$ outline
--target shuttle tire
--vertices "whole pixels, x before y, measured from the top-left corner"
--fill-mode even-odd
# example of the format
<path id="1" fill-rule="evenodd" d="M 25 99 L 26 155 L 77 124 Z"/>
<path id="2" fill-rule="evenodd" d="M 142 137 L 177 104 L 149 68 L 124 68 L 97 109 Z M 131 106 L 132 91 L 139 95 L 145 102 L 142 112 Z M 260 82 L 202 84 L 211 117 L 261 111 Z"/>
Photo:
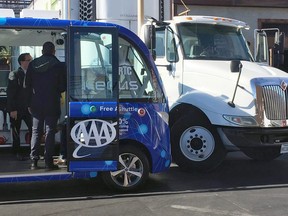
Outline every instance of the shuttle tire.
<path id="1" fill-rule="evenodd" d="M 139 148 L 135 146 L 131 145 L 120 145 L 119 150 L 119 158 L 118 167 L 116 171 L 102 172 L 101 175 L 104 182 L 110 188 L 125 192 L 132 191 L 138 189 L 143 186 L 149 176 L 150 168 L 148 159 L 146 154 Z"/>

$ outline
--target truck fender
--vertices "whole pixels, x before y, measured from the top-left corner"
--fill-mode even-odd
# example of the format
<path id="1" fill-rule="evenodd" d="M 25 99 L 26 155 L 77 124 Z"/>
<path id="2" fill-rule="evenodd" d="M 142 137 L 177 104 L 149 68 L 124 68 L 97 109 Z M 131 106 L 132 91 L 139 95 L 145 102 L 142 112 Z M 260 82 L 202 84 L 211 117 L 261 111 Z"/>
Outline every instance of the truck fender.
<path id="1" fill-rule="evenodd" d="M 175 110 L 179 109 L 179 105 L 184 104 L 186 105 L 185 108 L 186 111 L 191 110 L 196 110 L 201 111 L 202 115 L 206 116 L 212 125 L 235 126 L 230 123 L 223 118 L 223 114 L 226 114 L 238 116 L 245 116 L 249 115 L 238 107 L 232 107 L 228 105 L 230 99 L 226 97 L 220 96 L 222 95 L 217 96 L 206 93 L 199 91 L 195 90 L 187 93 L 179 97 L 175 103 L 170 107 L 170 112 L 173 111 L 169 118 L 171 118 L 171 124 L 173 121 L 173 117 Z M 179 112 L 182 113 L 184 112 Z"/>

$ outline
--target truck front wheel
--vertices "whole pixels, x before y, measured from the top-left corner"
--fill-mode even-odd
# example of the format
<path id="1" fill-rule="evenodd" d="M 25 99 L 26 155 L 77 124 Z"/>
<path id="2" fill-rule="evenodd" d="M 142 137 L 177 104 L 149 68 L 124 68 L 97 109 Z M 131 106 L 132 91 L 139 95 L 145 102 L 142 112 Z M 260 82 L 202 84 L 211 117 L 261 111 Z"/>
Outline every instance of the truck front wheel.
<path id="1" fill-rule="evenodd" d="M 175 123 L 171 129 L 172 158 L 177 165 L 181 168 L 187 170 L 195 170 L 203 172 L 209 171 L 215 169 L 224 159 L 226 155 L 226 151 L 222 143 L 218 134 L 211 124 L 206 119 L 202 118 L 195 119 L 191 115 L 187 115 L 182 117 Z"/>

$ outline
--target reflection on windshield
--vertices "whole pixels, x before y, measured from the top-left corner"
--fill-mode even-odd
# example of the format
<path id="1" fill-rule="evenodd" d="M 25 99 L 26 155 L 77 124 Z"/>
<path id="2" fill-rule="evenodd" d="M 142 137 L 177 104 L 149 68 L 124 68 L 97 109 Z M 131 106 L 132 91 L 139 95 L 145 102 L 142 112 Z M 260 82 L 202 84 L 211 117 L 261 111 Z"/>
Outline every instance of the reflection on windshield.
<path id="1" fill-rule="evenodd" d="M 217 60 L 243 60 L 252 61 L 252 56 L 248 47 L 240 31 L 233 27 L 216 25 L 199 24 L 187 23 L 182 23 L 178 25 L 178 29 L 183 46 L 184 55 L 186 59 L 194 59 Z"/>

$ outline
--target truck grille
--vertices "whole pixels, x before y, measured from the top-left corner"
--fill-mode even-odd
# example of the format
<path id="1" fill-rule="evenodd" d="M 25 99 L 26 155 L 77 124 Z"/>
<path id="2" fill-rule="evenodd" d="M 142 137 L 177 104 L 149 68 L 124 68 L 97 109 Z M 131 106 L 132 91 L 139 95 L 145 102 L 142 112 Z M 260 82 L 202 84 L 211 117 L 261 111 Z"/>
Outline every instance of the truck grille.
<path id="1" fill-rule="evenodd" d="M 282 88 L 278 85 L 265 85 L 267 86 L 262 86 L 262 91 L 264 106 L 265 114 L 267 119 L 272 120 L 286 120 L 287 118 L 287 112 L 288 108 L 287 103 L 288 98 L 287 88 L 286 90 L 282 90 Z"/>

